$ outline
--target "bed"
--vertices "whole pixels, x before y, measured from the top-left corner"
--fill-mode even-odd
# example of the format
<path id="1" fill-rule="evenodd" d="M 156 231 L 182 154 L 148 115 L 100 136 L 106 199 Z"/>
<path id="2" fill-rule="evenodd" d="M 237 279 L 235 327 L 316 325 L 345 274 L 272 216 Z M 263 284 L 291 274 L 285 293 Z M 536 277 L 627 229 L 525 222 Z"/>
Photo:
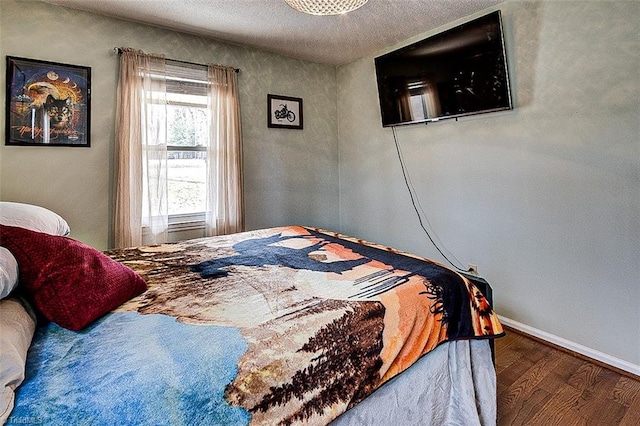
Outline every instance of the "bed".
<path id="1" fill-rule="evenodd" d="M 13 353 L 27 352 L 24 368 L 2 383 L 14 399 L 0 407 L 0 419 L 6 422 L 55 424 L 226 425 L 495 424 L 496 412 L 495 374 L 488 341 L 504 334 L 497 317 L 478 288 L 466 277 L 435 262 L 403 252 L 322 229 L 299 226 L 278 227 L 216 237 L 100 252 L 70 238 L 4 223 L 0 227 L 0 244 L 13 254 L 20 271 L 20 283 L 0 304 L 0 314 L 15 311 L 11 320 L 0 320 L 0 339 L 21 330 L 27 335 Z"/>

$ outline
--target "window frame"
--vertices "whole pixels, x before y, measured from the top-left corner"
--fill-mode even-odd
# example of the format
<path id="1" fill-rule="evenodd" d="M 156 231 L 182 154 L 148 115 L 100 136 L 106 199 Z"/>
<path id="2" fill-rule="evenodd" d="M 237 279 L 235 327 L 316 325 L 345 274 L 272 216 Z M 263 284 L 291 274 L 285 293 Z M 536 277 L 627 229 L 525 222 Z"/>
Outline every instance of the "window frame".
<path id="1" fill-rule="evenodd" d="M 185 94 L 204 98 L 204 102 L 199 103 L 186 101 L 182 102 L 174 99 L 167 99 L 166 106 L 178 106 L 190 108 L 207 108 L 206 91 L 210 84 L 206 78 L 206 67 L 197 67 L 187 66 L 177 63 L 172 63 L 167 69 L 167 94 Z M 201 212 L 168 214 L 168 233 L 203 229 L 205 228 L 206 210 Z M 170 145 L 167 139 L 167 152 L 205 152 L 208 160 L 208 147 L 205 145 L 187 146 L 177 145 Z M 199 79 L 183 76 L 186 71 L 195 69 L 204 72 L 203 79 Z M 199 88 L 190 92 L 186 88 Z M 183 86 L 182 87 L 181 82 L 191 83 Z M 172 73 L 169 68 L 176 71 Z"/>

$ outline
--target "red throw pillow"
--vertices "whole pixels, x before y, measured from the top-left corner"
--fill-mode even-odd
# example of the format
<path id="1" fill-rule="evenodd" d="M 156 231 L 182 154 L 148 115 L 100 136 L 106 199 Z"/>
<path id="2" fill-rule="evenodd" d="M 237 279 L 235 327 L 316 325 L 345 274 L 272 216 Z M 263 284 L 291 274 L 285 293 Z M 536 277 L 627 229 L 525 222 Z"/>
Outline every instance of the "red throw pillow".
<path id="1" fill-rule="evenodd" d="M 8 249 L 16 258 L 19 268 L 19 286 L 26 290 L 27 296 L 38 310 L 48 319 L 67 329 L 80 330 L 119 305 L 145 291 L 147 287 L 145 281 L 131 269 L 115 261 L 99 251 L 71 238 L 46 234 L 18 227 L 0 225 L 0 244 Z"/>

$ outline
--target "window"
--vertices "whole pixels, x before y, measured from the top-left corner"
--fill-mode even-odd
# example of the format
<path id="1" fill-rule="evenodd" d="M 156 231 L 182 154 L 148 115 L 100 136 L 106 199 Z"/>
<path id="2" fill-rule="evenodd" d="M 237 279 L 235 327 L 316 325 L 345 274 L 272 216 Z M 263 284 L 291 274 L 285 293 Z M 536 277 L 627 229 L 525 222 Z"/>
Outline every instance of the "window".
<path id="1" fill-rule="evenodd" d="M 148 55 L 141 51 L 130 48 L 121 48 L 116 119 L 116 146 L 114 226 L 114 240 L 116 248 L 168 242 L 168 230 L 199 229 L 205 237 L 243 231 L 244 225 L 242 174 L 242 140 L 238 99 L 237 70 L 232 67 L 210 64 L 205 66 L 166 59 L 161 55 Z"/>
<path id="2" fill-rule="evenodd" d="M 178 224 L 186 224 L 197 225 L 204 220 L 206 205 L 207 142 L 209 135 L 208 123 L 210 122 L 206 93 L 207 89 L 206 70 L 181 66 L 167 63 L 167 168 L 168 208 L 170 229 L 175 229 Z"/>

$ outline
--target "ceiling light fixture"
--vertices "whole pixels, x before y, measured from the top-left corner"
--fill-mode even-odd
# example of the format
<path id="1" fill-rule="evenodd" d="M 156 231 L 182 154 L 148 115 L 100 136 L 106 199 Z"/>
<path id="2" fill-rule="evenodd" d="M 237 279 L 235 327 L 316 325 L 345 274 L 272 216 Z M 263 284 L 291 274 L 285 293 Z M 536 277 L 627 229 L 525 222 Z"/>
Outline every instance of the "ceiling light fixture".
<path id="1" fill-rule="evenodd" d="M 298 11 L 309 14 L 322 16 L 344 14 L 357 9 L 364 5 L 369 0 L 284 0 L 289 6 Z"/>

